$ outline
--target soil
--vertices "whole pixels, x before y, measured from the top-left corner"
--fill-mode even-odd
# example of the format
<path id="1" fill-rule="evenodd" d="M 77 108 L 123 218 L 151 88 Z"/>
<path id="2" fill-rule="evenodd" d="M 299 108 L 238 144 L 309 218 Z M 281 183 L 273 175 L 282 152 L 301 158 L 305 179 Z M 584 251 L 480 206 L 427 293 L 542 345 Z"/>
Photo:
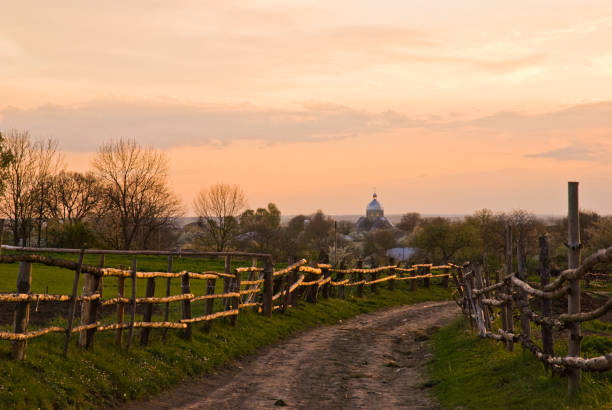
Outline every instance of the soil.
<path id="1" fill-rule="evenodd" d="M 147 401 L 134 402 L 124 405 L 123 409 L 260 409 L 280 407 L 307 409 L 399 409 L 431 409 L 440 408 L 428 391 L 436 382 L 425 377 L 424 367 L 431 356 L 426 343 L 431 333 L 460 313 L 454 302 L 426 302 L 363 315 L 334 325 L 314 329 L 265 349 L 256 355 L 242 360 L 214 375 L 201 380 L 188 382 Z"/>

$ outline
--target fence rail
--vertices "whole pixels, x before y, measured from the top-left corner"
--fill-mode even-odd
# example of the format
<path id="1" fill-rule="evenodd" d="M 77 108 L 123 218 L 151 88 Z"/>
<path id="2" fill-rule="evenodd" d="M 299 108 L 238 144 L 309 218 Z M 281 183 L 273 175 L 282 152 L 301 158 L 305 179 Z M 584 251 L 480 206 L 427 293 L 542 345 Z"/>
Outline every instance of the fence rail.
<path id="1" fill-rule="evenodd" d="M 349 288 L 357 287 L 359 297 L 366 285 L 375 293 L 377 286 L 386 282 L 391 290 L 396 281 L 412 281 L 423 280 L 423 285 L 429 287 L 429 278 L 442 278 L 441 285 L 447 287 L 451 266 L 416 265 L 410 268 L 403 268 L 393 265 L 374 268 L 336 269 L 328 264 L 311 264 L 303 259 L 275 271 L 269 255 L 237 252 L 225 253 L 199 253 L 195 255 L 225 257 L 225 271 L 172 272 L 172 257 L 181 254 L 176 252 L 152 253 L 142 251 L 142 255 L 165 255 L 169 256 L 167 272 L 143 272 L 137 270 L 137 257 L 133 260 L 131 269 L 104 267 L 104 253 L 98 266 L 83 264 L 83 255 L 101 251 L 44 249 L 43 252 L 66 253 L 79 252 L 79 262 L 44 255 L 29 253 L 0 255 L 0 264 L 20 263 L 16 293 L 0 293 L 0 304 L 14 304 L 14 316 L 13 331 L 0 331 L 0 340 L 12 341 L 14 358 L 22 360 L 26 358 L 27 341 L 51 333 L 65 333 L 65 353 L 67 353 L 72 334 L 79 333 L 79 345 L 91 349 L 96 332 L 115 331 L 117 345 L 126 344 L 127 349 L 133 343 L 134 329 L 141 329 L 140 341 L 144 346 L 148 343 L 150 329 L 164 329 L 178 329 L 187 338 L 191 337 L 192 324 L 205 322 L 207 331 L 214 320 L 229 317 L 234 326 L 241 310 L 254 308 L 268 317 L 274 310 L 284 312 L 303 298 L 315 304 L 319 296 L 327 298 L 333 295 L 344 299 Z M 32 273 L 33 264 L 45 265 L 75 271 L 72 294 L 49 294 L 31 293 Z M 39 302 L 54 302 L 66 306 L 67 326 L 50 326 L 28 331 L 30 307 L 33 302 L 38 307 Z M 252 266 L 231 269 L 231 257 L 246 255 L 263 259 L 263 268 L 257 267 L 255 258 Z M 117 281 L 117 296 L 103 295 L 103 282 Z M 163 320 L 155 321 L 152 314 L 154 305 L 166 305 Z M 156 280 L 166 279 L 166 296 L 155 296 Z M 170 320 L 169 305 L 180 302 L 180 319 Z M 205 301 L 204 314 L 192 315 L 191 304 Z M 194 281 L 206 281 L 205 292 L 198 295 L 190 284 Z M 139 281 L 147 281 L 145 297 L 136 297 L 136 291 Z M 177 294 L 171 294 L 171 280 L 180 280 L 182 290 Z M 103 307 L 116 309 L 116 314 L 101 317 Z M 135 318 L 138 305 L 144 309 L 142 321 Z M 131 282 L 131 296 L 124 295 L 126 281 Z M 222 310 L 214 311 L 214 300 L 222 300 Z M 84 275 L 82 292 L 77 294 L 80 275 Z M 81 304 L 79 325 L 72 326 L 78 317 L 77 302 Z M 3 246 L 4 249 L 28 251 L 32 249 Z M 216 285 L 218 281 L 223 281 L 222 292 Z M 130 252 L 121 251 L 116 253 L 134 255 L 136 251 Z M 440 274 L 432 274 L 432 269 L 444 271 Z M 191 252 L 182 256 L 194 256 Z"/>

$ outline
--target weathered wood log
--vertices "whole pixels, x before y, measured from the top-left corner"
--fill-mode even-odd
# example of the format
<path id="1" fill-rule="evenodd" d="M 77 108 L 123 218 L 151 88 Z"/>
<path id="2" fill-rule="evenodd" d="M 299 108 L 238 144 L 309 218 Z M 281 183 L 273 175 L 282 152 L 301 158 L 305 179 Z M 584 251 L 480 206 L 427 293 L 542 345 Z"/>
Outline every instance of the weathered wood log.
<path id="1" fill-rule="evenodd" d="M 122 325 L 124 321 L 125 303 L 119 302 L 116 309 L 116 320 L 118 325 Z M 124 277 L 117 277 L 117 299 L 122 300 L 124 299 L 125 279 Z M 116 334 L 115 341 L 116 345 L 121 346 L 122 342 L 123 331 L 123 327 L 119 326 L 116 330 Z"/>
<path id="2" fill-rule="evenodd" d="M 512 275 L 513 259 L 513 253 L 512 228 L 509 224 L 506 228 L 506 275 Z M 504 318 L 505 322 L 504 331 L 510 333 L 514 333 L 514 323 L 512 301 L 508 299 L 506 306 L 505 305 L 506 310 Z M 512 281 L 508 279 L 505 279 L 505 293 L 512 296 Z M 513 351 L 513 341 L 507 341 L 506 346 L 509 351 Z"/>
<path id="3" fill-rule="evenodd" d="M 544 288 L 550 281 L 550 259 L 548 239 L 548 235 L 543 235 L 539 237 L 539 248 L 540 246 L 539 262 L 540 288 Z M 549 324 L 543 323 L 541 326 L 543 354 L 554 356 L 554 348 L 552 328 Z M 552 316 L 552 300 L 540 298 L 542 316 L 547 318 Z"/>
<path id="4" fill-rule="evenodd" d="M 568 269 L 577 269 L 580 264 L 581 249 L 579 215 L 579 203 L 578 182 L 568 182 Z M 568 346 L 568 357 L 572 357 L 579 358 L 581 354 L 581 329 L 580 322 L 576 321 L 570 323 L 569 329 Z M 568 315 L 580 314 L 580 283 L 579 279 L 569 279 L 568 306 Z M 574 396 L 577 392 L 580 386 L 581 378 L 580 368 L 571 368 L 568 373 L 568 391 L 570 396 Z"/>
<path id="5" fill-rule="evenodd" d="M 262 311 L 263 315 L 267 317 L 271 317 L 273 300 L 273 265 L 272 261 L 270 257 L 264 259 L 263 263 L 264 271 L 263 270 L 264 277 L 264 286 L 262 304 Z"/>
<path id="6" fill-rule="evenodd" d="M 527 340 L 531 340 L 531 333 L 530 316 L 527 312 L 531 311 L 526 291 L 519 287 L 519 296 L 517 299 L 517 306 L 519 306 L 521 326 L 521 336 Z M 527 278 L 526 264 L 525 257 L 525 251 L 521 242 L 518 243 L 517 250 L 517 265 L 518 275 L 524 282 Z"/>
<path id="7" fill-rule="evenodd" d="M 423 275 L 430 275 L 431 273 L 431 264 L 423 266 L 422 276 Z M 423 284 L 425 288 L 429 288 L 430 286 L 430 279 L 429 277 L 425 277 L 423 280 Z"/>
<path id="8" fill-rule="evenodd" d="M 216 283 L 216 279 L 207 279 L 207 286 L 206 295 L 209 296 L 214 295 L 215 291 Z M 206 306 L 205 310 L 207 316 L 213 314 L 214 308 L 214 303 L 215 299 L 211 298 L 206 301 Z M 204 325 L 204 332 L 210 332 L 212 324 L 212 321 L 207 321 Z"/>
<path id="9" fill-rule="evenodd" d="M 241 303 L 240 289 L 241 285 L 241 272 L 236 271 L 235 274 L 234 284 L 233 291 L 238 294 L 232 300 L 232 310 L 238 310 Z M 231 326 L 235 326 L 238 317 L 238 313 L 237 315 L 231 316 L 230 320 Z"/>
<path id="10" fill-rule="evenodd" d="M 98 295 L 99 297 L 82 303 L 81 308 L 81 325 L 84 326 L 92 324 L 97 322 L 97 310 L 100 305 L 100 301 L 103 285 L 103 276 L 85 273 L 83 279 L 84 284 L 82 294 L 84 296 L 89 296 Z M 96 327 L 82 331 L 80 334 L 79 345 L 88 349 L 93 349 L 94 341 Z M 105 262 L 105 255 L 101 254 L 99 259 L 98 268 L 104 268 Z"/>
<path id="11" fill-rule="evenodd" d="M 489 311 L 486 306 L 482 306 L 482 299 L 483 299 L 482 295 L 473 295 L 475 302 L 479 305 L 479 309 L 483 312 L 484 318 L 484 324 L 487 331 L 491 329 L 491 322 L 489 314 Z M 482 271 L 482 266 L 477 264 L 474 268 L 475 273 L 474 277 L 476 286 L 479 288 L 484 288 L 484 281 Z"/>
<path id="12" fill-rule="evenodd" d="M 15 308 L 14 314 L 13 333 L 26 334 L 29 321 L 30 305 L 30 301 L 19 302 Z M 17 293 L 29 293 L 31 288 L 32 272 L 32 265 L 28 262 L 21 262 L 19 266 L 19 271 L 16 285 Z M 25 360 L 26 356 L 27 343 L 27 339 L 14 341 L 12 344 L 12 354 L 15 359 L 20 360 Z"/>
<path id="13" fill-rule="evenodd" d="M 322 286 L 322 296 L 324 299 L 328 299 L 330 295 L 330 290 L 331 284 L 330 286 L 329 282 Z M 323 278 L 328 279 L 326 278 L 331 278 L 331 274 L 329 270 L 329 268 L 325 267 L 323 268 L 322 269 L 322 274 Z"/>
<path id="14" fill-rule="evenodd" d="M 183 335 L 185 339 L 191 339 L 192 331 L 191 325 L 189 321 L 191 318 L 191 300 L 185 300 L 181 302 L 181 322 L 189 324 L 184 330 Z M 181 294 L 191 294 L 190 285 L 190 280 L 189 276 L 186 272 L 181 279 Z"/>
<path id="15" fill-rule="evenodd" d="M 155 278 L 147 278 L 146 298 L 153 298 L 155 294 Z M 144 322 L 152 322 L 153 305 L 154 304 L 150 303 L 145 305 L 143 319 Z M 150 332 L 150 328 L 143 328 L 141 331 L 141 337 L 140 343 L 143 347 L 148 344 Z"/>
<path id="16" fill-rule="evenodd" d="M 165 296 L 170 298 L 171 290 L 171 282 L 172 278 L 168 277 L 170 278 L 166 278 L 166 283 Z M 166 301 L 164 312 L 164 322 L 168 322 L 169 318 L 170 303 Z M 173 264 L 173 255 L 168 255 L 167 272 L 172 274 Z M 164 328 L 163 333 L 162 339 L 165 340 L 167 335 L 168 328 Z"/>
<path id="17" fill-rule="evenodd" d="M 130 325 L 128 329 L 128 336 L 126 344 L 126 350 L 130 350 L 129 349 L 132 343 L 133 338 L 136 309 L 137 305 L 136 301 L 137 275 L 137 259 L 138 258 L 134 257 L 132 263 L 132 282 L 131 280 L 132 287 L 131 291 L 132 295 L 131 300 L 132 300 L 131 311 L 131 316 Z"/>
<path id="18" fill-rule="evenodd" d="M 388 271 L 388 276 L 393 276 L 394 278 L 388 281 L 388 290 L 392 291 L 394 290 L 395 282 L 395 276 L 396 276 L 394 259 L 393 258 L 389 258 L 389 265 L 391 265 L 391 266 Z"/>
<path id="19" fill-rule="evenodd" d="M 78 284 L 83 264 L 84 254 L 84 250 L 83 248 L 79 254 L 79 258 L 75 272 L 75 276 L 73 284 L 72 293 L 72 301 L 69 312 L 68 321 L 63 352 L 63 356 L 66 357 L 68 351 L 70 339 L 71 334 L 73 326 L 74 318 L 76 310 Z"/>

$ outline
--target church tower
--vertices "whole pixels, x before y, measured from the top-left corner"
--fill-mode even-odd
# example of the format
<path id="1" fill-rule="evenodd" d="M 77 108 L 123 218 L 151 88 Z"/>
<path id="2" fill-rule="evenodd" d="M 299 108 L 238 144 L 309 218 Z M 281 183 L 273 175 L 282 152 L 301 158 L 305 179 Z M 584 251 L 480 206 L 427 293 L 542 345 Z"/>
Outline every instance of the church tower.
<path id="1" fill-rule="evenodd" d="M 373 200 L 367 205 L 366 210 L 366 218 L 373 220 L 377 218 L 382 217 L 384 216 L 384 212 L 383 208 L 377 199 L 377 195 L 375 192 L 373 195 Z"/>

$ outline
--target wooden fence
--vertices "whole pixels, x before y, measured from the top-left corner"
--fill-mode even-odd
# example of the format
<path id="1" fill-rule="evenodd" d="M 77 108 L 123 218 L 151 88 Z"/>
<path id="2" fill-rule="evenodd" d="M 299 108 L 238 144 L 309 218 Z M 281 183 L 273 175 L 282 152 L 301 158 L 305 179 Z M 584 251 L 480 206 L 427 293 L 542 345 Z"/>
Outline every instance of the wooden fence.
<path id="1" fill-rule="evenodd" d="M 612 309 L 612 297 L 601 306 L 589 312 L 580 312 L 580 281 L 598 264 L 612 262 L 612 247 L 598 251 L 580 263 L 580 243 L 578 213 L 578 196 L 577 183 L 569 183 L 568 253 L 569 267 L 553 280 L 550 280 L 550 263 L 548 237 L 543 235 L 539 240 L 540 250 L 539 285 L 528 282 L 526 264 L 523 249 L 517 248 L 517 271 L 513 271 L 512 229 L 508 226 L 506 233 L 506 269 L 504 273 L 497 272 L 494 281 L 489 273 L 484 273 L 480 265 L 467 263 L 453 275 L 458 294 L 457 301 L 463 312 L 481 337 L 493 339 L 504 343 L 508 350 L 512 351 L 514 343 L 519 343 L 555 372 L 568 375 L 568 392 L 573 395 L 580 386 L 580 371 L 604 371 L 612 369 L 612 353 L 592 358 L 581 358 L 581 336 L 580 323 L 601 317 Z M 555 356 L 553 345 L 553 330 L 568 330 L 568 356 Z M 567 313 L 552 315 L 552 303 L 553 299 L 567 299 Z M 532 339 L 531 322 L 541 327 L 541 347 Z M 515 313 L 517 313 L 520 332 L 515 330 Z M 501 327 L 493 328 L 496 318 L 500 319 Z M 540 313 L 534 310 L 535 305 L 539 307 Z"/>
<path id="2" fill-rule="evenodd" d="M 32 253 L 32 248 L 3 247 L 28 253 L 0 255 L 0 264 L 19 263 L 16 293 L 0 293 L 0 305 L 14 304 L 13 331 L 0 331 L 0 340 L 11 341 L 14 359 L 25 360 L 28 340 L 50 333 L 64 333 L 64 355 L 67 354 L 72 335 L 79 332 L 78 345 L 91 350 L 96 332 L 114 331 L 116 345 L 129 349 L 133 342 L 135 329 L 140 329 L 140 344 L 148 345 L 151 329 L 161 329 L 164 338 L 169 328 L 178 330 L 187 338 L 191 337 L 192 325 L 199 322 L 205 323 L 204 330 L 208 331 L 214 320 L 228 317 L 234 326 L 241 310 L 253 309 L 267 316 L 278 310 L 283 313 L 289 308 L 295 306 L 300 298 L 315 304 L 320 294 L 322 298 L 336 297 L 345 298 L 350 289 L 355 289 L 358 297 L 362 297 L 366 286 L 375 294 L 379 286 L 386 282 L 389 289 L 393 289 L 397 281 L 412 281 L 411 290 L 415 290 L 417 280 L 422 280 L 424 286 L 429 287 L 431 278 L 441 278 L 441 285 L 447 287 L 451 266 L 416 265 L 409 268 L 403 268 L 393 265 L 369 269 L 336 269 L 326 264 L 307 266 L 307 261 L 303 259 L 279 270 L 274 270 L 270 255 L 234 252 L 222 253 L 183 254 L 183 256 L 220 256 L 225 258 L 225 272 L 172 272 L 173 258 L 179 253 L 169 252 L 72 250 L 43 249 L 54 252 L 79 252 L 78 262 Z M 32 294 L 31 289 L 33 263 L 56 267 L 74 271 L 74 280 L 71 294 Z M 28 330 L 31 305 L 40 302 L 60 302 L 66 305 L 67 326 L 49 326 L 34 330 Z M 168 264 L 165 272 L 138 272 L 136 255 L 168 255 Z M 134 255 L 131 270 L 105 267 L 105 253 Z M 253 257 L 252 266 L 231 269 L 232 256 Z M 103 282 L 117 280 L 117 296 L 103 295 Z M 98 266 L 83 264 L 85 253 L 101 254 Z M 180 303 L 180 319 L 172 321 L 169 314 L 171 303 Z M 206 281 L 205 292 L 196 295 L 192 290 L 192 281 Z M 155 297 L 156 280 L 164 280 L 166 285 L 164 297 Z M 163 320 L 153 320 L 153 305 L 163 305 Z M 136 297 L 139 280 L 146 280 L 146 297 Z M 192 315 L 192 303 L 204 303 L 204 315 Z M 181 281 L 180 293 L 171 295 L 171 280 Z M 114 314 L 102 317 L 102 307 L 115 306 Z M 131 281 L 131 295 L 124 294 L 126 280 Z M 137 306 L 142 306 L 142 320 L 136 320 Z M 222 300 L 221 310 L 214 308 L 214 300 Z M 79 295 L 78 285 L 83 274 L 83 288 Z M 258 260 L 263 261 L 263 267 L 258 267 Z M 223 281 L 223 286 L 217 286 L 217 281 Z M 80 318 L 80 323 L 75 326 L 75 320 Z M 443 272 L 434 275 L 434 270 Z M 80 301 L 80 316 L 77 308 Z"/>

